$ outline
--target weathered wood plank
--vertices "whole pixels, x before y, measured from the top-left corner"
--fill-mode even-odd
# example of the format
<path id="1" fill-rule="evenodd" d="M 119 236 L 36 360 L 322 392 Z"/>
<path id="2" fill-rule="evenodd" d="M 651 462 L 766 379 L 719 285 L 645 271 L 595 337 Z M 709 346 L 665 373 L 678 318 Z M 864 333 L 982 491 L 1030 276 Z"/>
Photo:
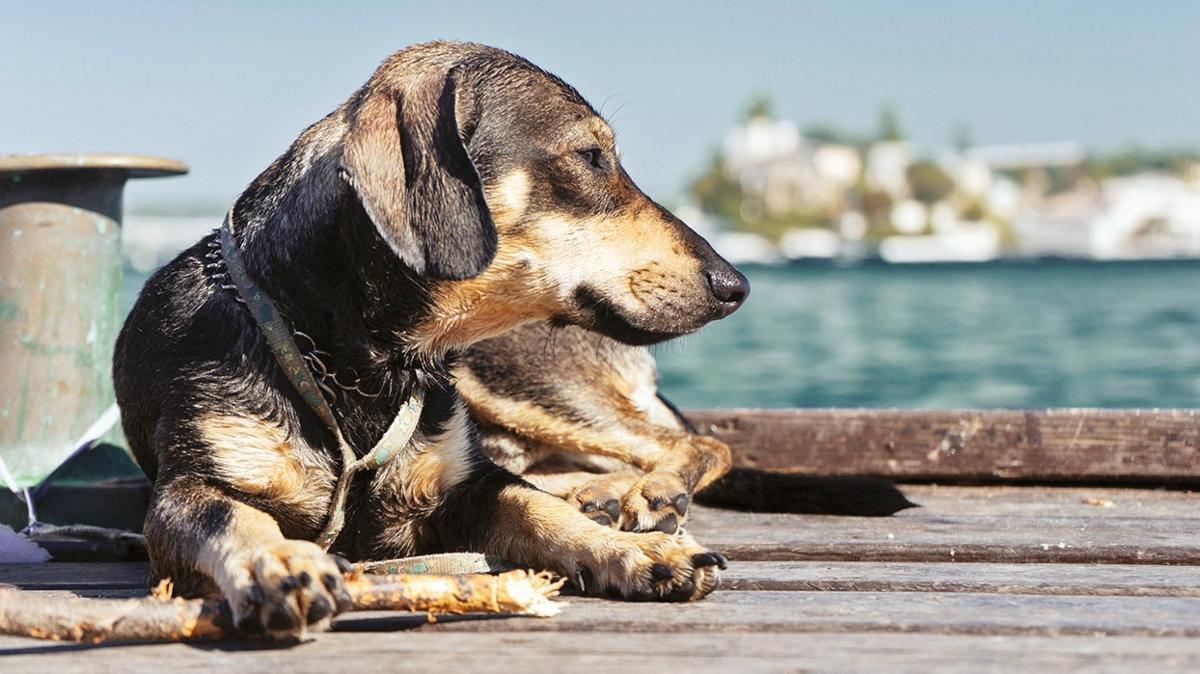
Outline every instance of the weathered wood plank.
<path id="1" fill-rule="evenodd" d="M 769 410 L 723 409 L 686 412 L 686 416 L 702 431 L 720 438 L 732 446 L 737 464 L 750 467 L 830 475 L 875 475 L 914 480 L 995 480 L 1200 483 L 1200 410 L 1108 410 L 1086 409 L 1016 410 Z"/>
<path id="2" fill-rule="evenodd" d="M 55 597 L 64 599 L 81 598 L 110 599 L 124 599 L 145 597 L 148 593 L 147 588 L 57 588 L 32 591 L 26 591 L 44 597 Z"/>
<path id="3" fill-rule="evenodd" d="M 424 615 L 393 612 L 355 612 L 337 617 L 334 628 L 339 631 L 372 632 L 401 630 L 516 633 L 535 632 L 718 633 L 736 632 L 777 633 L 831 632 L 1046 636 L 1062 634 L 1128 636 L 1200 636 L 1200 597 L 1170 597 L 1015 595 L 985 593 L 885 592 L 722 591 L 700 602 L 676 604 L 649 604 L 571 597 L 566 612 L 547 619 L 482 616 L 441 616 L 432 625 Z"/>
<path id="4" fill-rule="evenodd" d="M 122 590 L 146 590 L 149 567 L 147 562 L 67 563 L 45 563 L 15 564 L 0 564 L 0 589 L 9 588 L 28 590 Z"/>
<path id="5" fill-rule="evenodd" d="M 948 634 L 1049 635 L 1200 636 L 1200 597 L 1161 597 L 1010 595 L 982 593 L 872 592 L 731 591 L 715 593 L 702 602 L 652 605 L 573 597 L 569 609 L 552 619 L 448 619 L 426 626 L 420 616 L 367 612 L 347 614 L 336 620 L 337 629 L 370 631 L 419 627 L 423 630 L 477 631 L 652 632 L 914 632 Z"/>
<path id="6" fill-rule="evenodd" d="M 863 562 L 757 562 L 739 561 L 722 573 L 722 589 L 745 591 L 774 590 L 881 592 L 976 592 L 1010 594 L 1114 595 L 1139 596 L 1200 596 L 1200 566 L 945 563 Z M 55 564 L 0 564 L 0 589 L 10 588 L 86 596 L 135 596 L 146 593 L 147 563 Z"/>
<path id="7" fill-rule="evenodd" d="M 425 615 L 400 612 L 367 611 L 344 614 L 335 620 L 334 630 L 357 632 L 390 632 L 407 630 L 522 633 L 529 632 L 647 632 L 672 633 L 781 632 L 787 633 L 830 632 L 1025 635 L 1200 636 L 1200 597 L 1168 597 L 1009 595 L 990 593 L 888 592 L 721 591 L 700 602 L 681 604 L 646 604 L 573 597 L 562 615 L 549 619 L 515 617 L 442 615 L 432 624 Z M 55 590 L 37 594 L 69 594 Z M 100 594 L 123 596 L 118 590 Z"/>
<path id="8" fill-rule="evenodd" d="M 951 672 L 1020 671 L 1032 674 L 1085 671 L 1124 673 L 1132 671 L 1187 672 L 1200 669 L 1200 640 L 1180 638 L 1064 636 L 1056 637 L 1004 637 L 910 634 L 813 633 L 809 634 L 729 633 L 715 638 L 710 634 L 647 634 L 594 632 L 583 637 L 552 633 L 498 634 L 419 631 L 403 633 L 329 633 L 298 647 L 271 649 L 256 647 L 198 647 L 180 644 L 96 648 L 0 637 L 0 654 L 5 672 L 163 671 L 171 669 L 264 672 L 295 671 L 376 671 L 416 672 L 449 671 L 472 674 L 518 671 L 528 674 L 556 674 L 566 671 L 617 671 L 633 674 L 680 671 L 738 673 L 817 671 L 870 672 Z"/>
<path id="9" fill-rule="evenodd" d="M 1139 489 L 1102 487 L 1054 487 L 999 485 L 986 486 L 902 485 L 902 489 L 909 498 L 923 507 L 909 514 L 924 516 L 944 515 L 967 516 L 983 515 L 990 516 L 1014 515 L 1110 519 L 1108 518 L 1185 519 L 1200 520 L 1200 492 L 1173 489 Z"/>
<path id="10" fill-rule="evenodd" d="M 757 561 L 807 560 L 812 561 L 1062 563 L 1157 564 L 1200 564 L 1200 524 L 1195 519 L 1031 516 L 1027 515 L 963 516 L 908 510 L 889 518 L 862 518 L 740 513 L 696 507 L 688 527 L 698 540 L 736 560 Z"/>
<path id="11" fill-rule="evenodd" d="M 1033 564 L 858 562 L 790 562 L 734 562 L 722 575 L 721 589 L 742 591 L 783 590 L 861 592 L 965 592 L 1007 594 L 1200 597 L 1200 566 Z"/>

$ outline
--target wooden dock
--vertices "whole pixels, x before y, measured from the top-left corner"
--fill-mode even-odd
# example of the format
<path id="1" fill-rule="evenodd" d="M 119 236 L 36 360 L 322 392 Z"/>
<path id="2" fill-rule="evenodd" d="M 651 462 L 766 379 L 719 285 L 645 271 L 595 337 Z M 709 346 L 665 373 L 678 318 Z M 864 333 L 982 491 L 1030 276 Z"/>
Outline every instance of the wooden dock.
<path id="1" fill-rule="evenodd" d="M 231 671 L 342 671 L 358 669 L 424 672 L 719 672 L 880 671 L 951 672 L 1200 671 L 1200 494 L 1188 490 L 1197 480 L 1195 416 L 1151 419 L 1156 440 L 1102 414 L 1073 420 L 1012 418 L 1011 427 L 988 426 L 998 413 L 987 413 L 977 422 L 941 418 L 889 440 L 884 422 L 831 423 L 842 431 L 820 435 L 808 425 L 804 442 L 850 447 L 845 428 L 874 434 L 878 442 L 857 461 L 887 466 L 885 452 L 915 473 L 936 460 L 949 479 L 956 461 L 976 480 L 986 478 L 988 457 L 1003 453 L 1003 479 L 985 486 L 909 484 L 903 490 L 922 507 L 879 519 L 741 513 L 697 508 L 689 528 L 697 539 L 731 558 L 721 589 L 704 601 L 688 604 L 641 604 L 572 597 L 561 615 L 552 619 L 441 617 L 432 625 L 421 614 L 353 613 L 338 618 L 333 629 L 299 645 L 279 649 L 253 644 L 120 644 L 88 646 L 0 636 L 0 672 L 216 669 Z M 0 584 L 37 592 L 107 597 L 144 595 L 144 563 L 76 564 L 0 565 Z M 744 464 L 765 461 L 756 443 L 772 433 L 744 418 L 723 428 Z M 1073 471 L 1110 471 L 1098 486 L 1016 485 L 1033 469 L 1058 471 L 1064 483 Z M 1122 457 L 1138 480 L 1103 467 L 1115 453 Z M 1078 450 L 1073 468 L 1060 457 L 1056 443 Z M 779 452 L 800 456 L 796 447 L 781 441 Z M 1096 443 L 1095 432 L 1110 438 L 1107 446 Z"/>

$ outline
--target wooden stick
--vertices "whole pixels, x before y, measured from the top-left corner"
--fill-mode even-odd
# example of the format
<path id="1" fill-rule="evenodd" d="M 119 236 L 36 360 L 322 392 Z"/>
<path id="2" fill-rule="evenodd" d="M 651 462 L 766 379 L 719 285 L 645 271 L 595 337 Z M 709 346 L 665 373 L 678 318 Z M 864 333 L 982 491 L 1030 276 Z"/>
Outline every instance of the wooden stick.
<path id="1" fill-rule="evenodd" d="M 0 590 L 0 633 L 45 639 L 97 643 L 109 640 L 161 641 L 198 640 L 234 640 L 252 638 L 233 627 L 227 602 L 214 599 L 165 599 L 155 595 L 130 600 L 47 597 L 31 592 Z M 418 575 L 368 575 L 353 571 L 345 576 L 353 610 L 394 610 L 428 612 L 431 623 L 436 613 L 494 613 L 545 617 L 557 614 L 563 605 L 552 601 L 564 581 L 551 579 L 550 574 L 514 570 L 496 576 L 481 574 L 457 576 Z"/>

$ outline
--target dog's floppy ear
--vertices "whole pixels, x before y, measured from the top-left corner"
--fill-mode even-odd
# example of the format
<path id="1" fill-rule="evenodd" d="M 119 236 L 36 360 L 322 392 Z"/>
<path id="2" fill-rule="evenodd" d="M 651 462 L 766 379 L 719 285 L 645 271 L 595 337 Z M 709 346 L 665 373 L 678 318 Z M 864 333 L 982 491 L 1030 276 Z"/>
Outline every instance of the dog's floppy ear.
<path id="1" fill-rule="evenodd" d="M 350 109 L 349 127 L 343 145 L 341 169 L 371 219 L 398 256 L 414 271 L 438 279 L 461 279 L 477 275 L 493 260 L 498 239 L 477 173 L 465 146 L 477 123 L 474 96 L 462 90 L 459 74 L 452 70 L 441 75 L 422 75 L 385 87 L 368 87 Z"/>

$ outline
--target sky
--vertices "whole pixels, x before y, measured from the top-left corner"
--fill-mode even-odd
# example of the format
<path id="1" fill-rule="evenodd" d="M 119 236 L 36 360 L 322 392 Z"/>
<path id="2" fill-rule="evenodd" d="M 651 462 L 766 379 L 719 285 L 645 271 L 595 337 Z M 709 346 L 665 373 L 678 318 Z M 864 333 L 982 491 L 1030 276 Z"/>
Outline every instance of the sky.
<path id="1" fill-rule="evenodd" d="M 409 44 L 443 37 L 484 42 L 521 54 L 573 84 L 614 124 L 627 170 L 653 197 L 669 201 L 679 197 L 688 178 L 698 172 L 753 94 L 768 93 L 778 114 L 804 125 L 818 121 L 858 132 L 873 129 L 881 101 L 890 102 L 915 145 L 930 151 L 950 143 L 955 127 L 964 123 L 979 144 L 1074 140 L 1103 151 L 1138 142 L 1147 146 L 1200 145 L 1200 75 L 1195 50 L 1200 41 L 1200 3 L 1008 1 L 780 2 L 649 1 L 569 2 L 238 2 L 77 2 L 0 0 L 0 152 L 110 152 L 160 155 L 185 160 L 193 169 L 187 177 L 133 182 L 126 193 L 131 211 L 222 210 L 306 126 L 341 104 L 389 53 Z"/>

